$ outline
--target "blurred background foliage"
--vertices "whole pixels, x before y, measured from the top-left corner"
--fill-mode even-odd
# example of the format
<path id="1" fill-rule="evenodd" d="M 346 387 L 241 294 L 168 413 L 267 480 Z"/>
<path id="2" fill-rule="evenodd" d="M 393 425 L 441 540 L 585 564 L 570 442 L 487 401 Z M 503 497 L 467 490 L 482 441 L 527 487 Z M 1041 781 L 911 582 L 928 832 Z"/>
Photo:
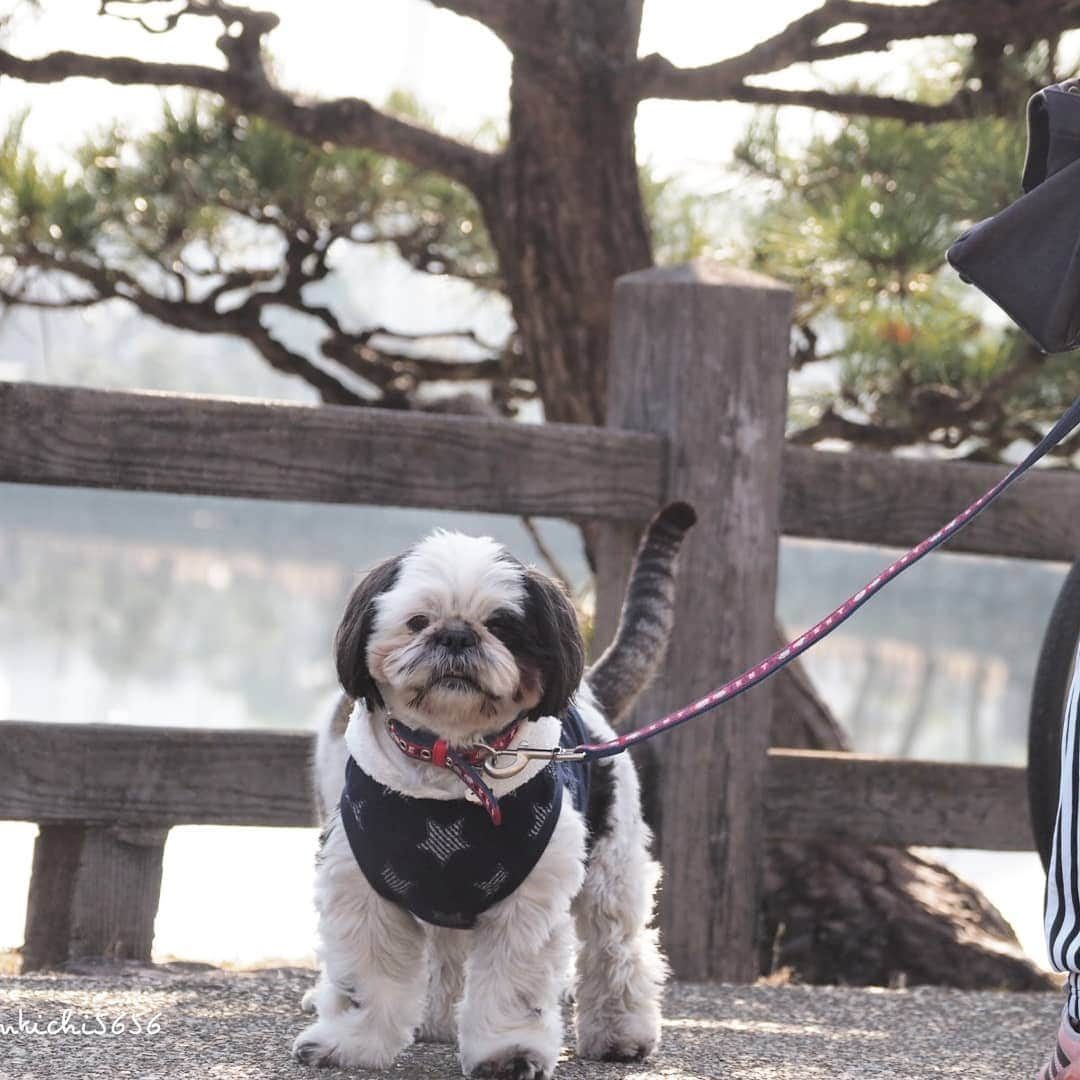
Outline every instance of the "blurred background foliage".
<path id="1" fill-rule="evenodd" d="M 134 138 L 116 127 L 88 137 L 67 169 L 49 169 L 23 144 L 21 120 L 9 127 L 0 145 L 0 302 L 41 307 L 82 307 L 121 297 L 152 317 L 182 329 L 244 337 L 276 370 L 301 376 L 328 402 L 515 413 L 538 393 L 513 332 L 486 341 L 462 319 L 434 332 L 356 323 L 320 286 L 340 270 L 347 246 L 380 247 L 419 273 L 462 281 L 480 297 L 497 297 L 502 287 L 497 262 L 474 198 L 456 183 L 369 150 L 319 147 L 210 98 L 194 95 L 185 109 L 164 108 L 158 129 Z M 1065 358 L 1046 358 L 945 264 L 945 249 L 966 227 L 1016 198 L 1025 142 L 1022 102 L 1046 59 L 1042 46 L 1026 54 L 1006 53 L 986 94 L 1013 104 L 1005 117 L 975 113 L 968 120 L 921 126 L 894 120 L 827 118 L 798 143 L 784 136 L 775 112 L 759 112 L 737 148 L 734 189 L 712 198 L 642 166 L 640 176 L 660 264 L 710 254 L 761 270 L 793 285 L 798 295 L 792 349 L 791 438 L 807 445 L 833 440 L 884 451 L 924 445 L 967 458 L 998 459 L 1015 444 L 1033 441 L 1074 395 L 1076 381 Z M 923 100 L 945 99 L 972 59 L 961 52 L 928 52 L 927 75 L 910 88 Z M 272 322 L 275 309 L 313 322 L 312 345 L 298 346 Z M 398 93 L 386 105 L 398 115 L 426 119 L 416 101 Z"/>
<path id="2" fill-rule="evenodd" d="M 1023 120 L 985 117 L 927 127 L 871 118 L 815 135 L 795 152 L 783 146 L 774 114 L 758 119 L 748 130 L 737 152 L 747 176 L 764 183 L 767 193 L 763 208 L 747 218 L 749 265 L 791 283 L 797 290 L 793 367 L 800 372 L 827 366 L 828 378 L 810 379 L 792 397 L 792 438 L 810 445 L 830 437 L 884 450 L 927 443 L 970 457 L 996 459 L 1014 442 L 1037 439 L 1042 425 L 1053 421 L 1076 394 L 1074 368 L 1062 357 L 1047 359 L 945 263 L 947 247 L 975 221 L 995 213 L 1017 197 L 1025 144 Z"/>
<path id="3" fill-rule="evenodd" d="M 117 126 L 87 139 L 75 152 L 75 166 L 50 170 L 21 142 L 22 120 L 9 127 L 0 146 L 0 252 L 4 266 L 0 298 L 7 303 L 46 307 L 83 307 L 119 297 L 167 324 L 198 332 L 235 334 L 247 339 L 272 366 L 307 379 L 327 402 L 407 407 L 421 384 L 487 380 L 510 413 L 515 400 L 532 397 L 532 388 L 514 383 L 514 351 L 507 341 L 495 347 L 455 325 L 433 334 L 349 324 L 347 312 L 313 294 L 313 287 L 333 276 L 344 246 L 380 247 L 395 254 L 417 272 L 462 280 L 481 292 L 497 293 L 501 285 L 494 255 L 473 196 L 448 179 L 370 150 L 315 146 L 261 119 L 247 116 L 213 99 L 196 95 L 182 112 L 165 105 L 159 129 L 133 138 Z M 276 308 L 316 321 L 319 345 L 312 355 L 302 355 L 265 317 Z M 387 107 L 422 120 L 423 112 L 407 95 L 395 95 Z"/>

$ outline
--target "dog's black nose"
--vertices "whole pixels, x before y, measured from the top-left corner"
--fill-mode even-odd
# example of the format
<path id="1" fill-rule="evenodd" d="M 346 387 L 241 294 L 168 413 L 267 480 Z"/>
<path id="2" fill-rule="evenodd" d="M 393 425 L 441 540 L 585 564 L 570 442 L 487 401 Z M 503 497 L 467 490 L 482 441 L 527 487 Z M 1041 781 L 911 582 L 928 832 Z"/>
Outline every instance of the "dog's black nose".
<path id="1" fill-rule="evenodd" d="M 441 626 L 433 636 L 436 643 L 451 652 L 461 652 L 476 645 L 479 639 L 475 631 L 465 622 L 459 620 L 448 622 Z"/>

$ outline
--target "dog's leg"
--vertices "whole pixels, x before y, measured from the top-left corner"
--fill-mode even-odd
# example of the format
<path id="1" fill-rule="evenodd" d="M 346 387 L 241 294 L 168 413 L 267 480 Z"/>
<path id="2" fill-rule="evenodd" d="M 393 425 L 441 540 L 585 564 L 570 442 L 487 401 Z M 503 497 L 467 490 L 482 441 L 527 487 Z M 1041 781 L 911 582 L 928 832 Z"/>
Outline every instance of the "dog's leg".
<path id="1" fill-rule="evenodd" d="M 303 994 L 300 1005 L 303 1013 L 330 1016 L 341 1012 L 350 1007 L 350 987 L 337 987 L 327 977 L 325 971 L 320 971 L 316 983 Z M 325 818 L 325 823 L 319 839 L 319 853 L 317 857 L 317 866 L 321 866 L 324 848 L 328 837 L 336 830 L 341 829 L 340 812 L 336 806 L 330 806 Z M 325 753 L 325 743 L 321 734 L 319 740 L 320 748 L 316 753 Z M 314 782 L 317 788 L 319 780 L 318 769 L 316 768 Z"/>
<path id="2" fill-rule="evenodd" d="M 294 1058 L 304 1064 L 386 1068 L 411 1041 L 422 1016 L 425 987 L 424 938 L 419 924 L 406 912 L 375 893 L 356 864 L 342 828 L 338 827 L 325 836 L 316 878 L 316 902 L 319 913 L 320 955 L 323 965 L 318 994 L 319 1019 L 296 1038 L 292 1050 Z"/>
<path id="3" fill-rule="evenodd" d="M 453 1043 L 457 1041 L 456 1009 L 463 995 L 465 965 L 471 941 L 471 931 L 433 927 L 428 930 L 428 990 L 426 1011 L 424 1021 L 417 1034 L 418 1042 Z"/>
<path id="4" fill-rule="evenodd" d="M 660 1043 L 661 995 L 667 967 L 657 945 L 657 931 L 649 927 L 660 869 L 649 855 L 650 833 L 641 818 L 637 780 L 628 757 L 595 764 L 593 784 L 608 785 L 611 793 L 603 822 L 590 822 L 594 835 L 584 887 L 574 903 L 579 945 L 576 1005 L 577 1051 L 579 1057 L 602 1060 L 629 1061 L 645 1059 Z M 611 770 L 606 777 L 598 770 Z"/>
<path id="5" fill-rule="evenodd" d="M 582 817 L 565 802 L 549 845 L 524 883 L 511 895 L 482 916 L 474 932 L 475 938 L 466 967 L 465 990 L 458 1018 L 462 1067 L 467 1076 L 519 1080 L 547 1080 L 552 1074 L 563 1042 L 560 1000 L 574 943 L 570 903 L 582 883 L 585 829 Z"/>
<path id="6" fill-rule="evenodd" d="M 326 979 L 325 974 L 321 973 L 315 985 L 307 990 L 302 997 L 300 1006 L 302 1012 L 324 1016 L 328 1016 L 341 1012 L 350 1007 L 350 999 L 346 989 L 336 987 Z"/>

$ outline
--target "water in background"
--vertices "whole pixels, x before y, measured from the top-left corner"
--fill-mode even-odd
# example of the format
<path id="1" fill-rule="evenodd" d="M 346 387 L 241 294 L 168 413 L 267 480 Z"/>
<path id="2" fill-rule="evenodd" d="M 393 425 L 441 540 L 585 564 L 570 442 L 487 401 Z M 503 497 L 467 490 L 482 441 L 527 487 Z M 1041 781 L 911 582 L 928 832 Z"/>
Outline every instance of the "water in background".
<path id="1" fill-rule="evenodd" d="M 403 548 L 436 525 L 492 534 L 526 560 L 543 561 L 522 523 L 510 517 L 138 494 L 0 485 L 0 718 L 235 727 L 309 728 L 335 692 L 329 645 L 347 593 L 366 566 Z M 860 751 L 930 758 L 1023 764 L 1027 705 L 1039 639 L 1064 570 L 1056 566 L 1002 560 L 941 555 L 918 565 L 807 657 L 807 668 Z M 314 923 L 310 900 L 313 830 L 182 828 L 170 834 L 156 940 L 159 955 L 240 962 L 310 958 Z M 885 551 L 845 545 L 784 541 L 781 556 L 779 617 L 795 634 L 875 575 L 891 556 Z M 985 891 L 1015 926 L 1025 946 L 1041 963 L 1041 874 L 1034 854 L 948 853 L 946 860 Z M 7 885 L 0 893 L 0 947 L 20 944 L 34 826 L 0 825 L 0 855 Z M 578 586 L 588 578 L 577 531 L 563 522 L 538 524 L 560 570 Z"/>

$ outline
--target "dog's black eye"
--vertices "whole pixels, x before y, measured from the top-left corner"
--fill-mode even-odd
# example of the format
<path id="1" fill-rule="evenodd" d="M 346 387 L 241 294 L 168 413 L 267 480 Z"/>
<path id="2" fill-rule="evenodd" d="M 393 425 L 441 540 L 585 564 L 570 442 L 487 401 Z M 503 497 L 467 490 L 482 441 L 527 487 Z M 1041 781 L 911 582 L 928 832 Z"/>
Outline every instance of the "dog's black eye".
<path id="1" fill-rule="evenodd" d="M 430 623 L 429 617 L 419 614 L 410 618 L 406 624 L 407 628 L 414 632 L 419 632 L 426 628 Z"/>
<path id="2" fill-rule="evenodd" d="M 496 637 L 505 642 L 513 633 L 515 621 L 512 615 L 504 611 L 497 611 L 485 620 L 484 626 Z"/>

